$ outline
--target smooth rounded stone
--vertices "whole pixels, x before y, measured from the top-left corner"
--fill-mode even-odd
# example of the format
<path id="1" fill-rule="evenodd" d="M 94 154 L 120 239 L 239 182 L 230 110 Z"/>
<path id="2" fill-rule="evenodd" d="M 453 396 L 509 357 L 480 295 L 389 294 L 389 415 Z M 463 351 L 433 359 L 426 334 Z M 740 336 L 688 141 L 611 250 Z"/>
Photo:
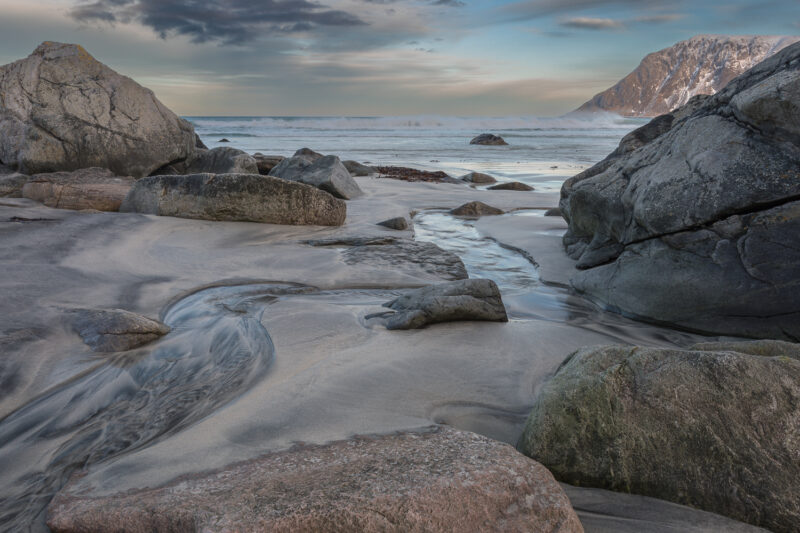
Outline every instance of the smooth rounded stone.
<path id="1" fill-rule="evenodd" d="M 584 531 L 562 488 L 545 468 L 515 451 L 512 447 L 472 433 L 442 427 L 382 436 L 358 436 L 324 445 L 302 445 L 229 466 L 217 471 L 185 476 L 165 486 L 95 497 L 68 486 L 56 495 L 48 509 L 48 525 L 54 533 L 137 531 L 342 532 L 461 531 L 578 533 Z"/>
<path id="2" fill-rule="evenodd" d="M 0 174 L 0 197 L 6 197 L 21 198 L 23 187 L 30 178 L 29 176 L 22 174 L 13 172 L 6 174 Z"/>
<path id="3" fill-rule="evenodd" d="M 771 341 L 704 344 L 685 350 L 623 346 L 589 347 L 572 354 L 542 388 L 525 427 L 519 447 L 526 454 L 548 467 L 559 480 L 575 485 L 595 487 L 655 497 L 712 512 L 778 532 L 795 531 L 800 517 L 800 346 Z"/>
<path id="4" fill-rule="evenodd" d="M 487 174 L 478 172 L 471 172 L 459 178 L 463 181 L 476 184 L 487 184 L 496 183 L 497 181 L 495 178 Z"/>
<path id="5" fill-rule="evenodd" d="M 450 210 L 450 214 L 467 217 L 476 217 L 492 215 L 498 215 L 505 214 L 503 210 L 490 206 L 482 202 L 476 201 L 472 201 Z"/>
<path id="6" fill-rule="evenodd" d="M 337 197 L 348 200 L 361 196 L 363 192 L 348 171 L 342 164 L 338 157 L 332 155 L 316 157 L 303 153 L 282 161 L 271 170 L 268 175 L 313 186 L 330 193 Z"/>
<path id="7" fill-rule="evenodd" d="M 687 106 L 657 119 L 626 136 L 619 148 L 604 161 L 563 183 L 560 207 L 569 226 L 563 242 L 568 255 L 577 261 L 579 272 L 570 281 L 575 290 L 615 311 L 708 333 L 800 339 L 800 292 L 797 285 L 800 278 L 800 207 L 797 202 L 800 192 L 800 43 L 792 45 L 738 77 L 716 95 L 690 101 Z"/>
<path id="8" fill-rule="evenodd" d="M 502 183 L 489 187 L 488 186 L 488 190 L 502 190 L 525 191 L 531 191 L 536 190 L 531 186 L 522 182 L 514 181 L 512 182 L 508 182 Z"/>
<path id="9" fill-rule="evenodd" d="M 545 211 L 544 216 L 563 217 L 563 216 L 562 212 L 560 208 L 550 208 Z"/>
<path id="10" fill-rule="evenodd" d="M 160 322 L 135 313 L 119 309 L 105 310 L 82 309 L 75 311 L 76 316 L 72 323 L 73 329 L 94 352 L 116 352 L 125 351 L 138 347 L 155 340 L 170 332 L 170 327 Z"/>
<path id="11" fill-rule="evenodd" d="M 197 150 L 192 157 L 187 160 L 184 174 L 198 174 L 202 173 L 223 174 L 235 173 L 238 174 L 259 174 L 259 169 L 256 161 L 252 156 L 241 150 L 229 147 L 219 147 L 209 150 Z"/>
<path id="12" fill-rule="evenodd" d="M 195 134 L 191 125 L 173 113 L 157 100 L 151 91 L 100 63 L 78 45 L 44 42 L 28 58 L 0 67 L 0 148 L 0 160 L 26 174 L 67 171 L 91 167 L 108 168 L 118 175 L 145 176 L 168 163 L 185 159 L 195 151 Z"/>
<path id="13" fill-rule="evenodd" d="M 352 176 L 367 176 L 379 172 L 375 168 L 360 163 L 356 161 L 351 160 L 347 160 L 342 162 L 342 163 Z"/>
<path id="14" fill-rule="evenodd" d="M 137 180 L 125 199 L 119 211 L 209 220 L 246 221 L 277 224 L 338 226 L 344 223 L 346 216 L 346 204 L 323 191 L 303 184 L 256 174 L 197 174 L 185 176 L 155 176 Z"/>
<path id="15" fill-rule="evenodd" d="M 68 172 L 59 172 L 33 175 L 22 187 L 22 197 L 40 202 L 49 207 L 63 209 L 78 210 L 117 211 L 136 180 L 131 177 L 125 177 L 115 176 L 112 171 L 102 168 L 89 168 Z"/>
<path id="16" fill-rule="evenodd" d="M 501 137 L 493 134 L 485 133 L 477 136 L 473 138 L 470 142 L 470 144 L 477 145 L 486 145 L 499 146 L 509 144 Z"/>
<path id="17" fill-rule="evenodd" d="M 455 321 L 468 321 L 473 320 L 507 322 L 507 314 L 498 288 L 494 281 L 486 279 L 467 279 L 432 285 L 411 291 L 400 297 L 383 305 L 395 311 L 395 313 L 386 317 L 386 327 L 390 330 L 422 328 L 430 324 Z"/>
<path id="18" fill-rule="evenodd" d="M 406 217 L 394 217 L 377 223 L 377 225 L 385 227 L 390 229 L 397 230 L 405 230 L 409 229 L 409 223 Z"/>
<path id="19" fill-rule="evenodd" d="M 259 152 L 252 155 L 256 162 L 259 174 L 268 175 L 270 171 L 282 161 L 286 158 L 282 156 L 271 156 L 265 155 Z"/>

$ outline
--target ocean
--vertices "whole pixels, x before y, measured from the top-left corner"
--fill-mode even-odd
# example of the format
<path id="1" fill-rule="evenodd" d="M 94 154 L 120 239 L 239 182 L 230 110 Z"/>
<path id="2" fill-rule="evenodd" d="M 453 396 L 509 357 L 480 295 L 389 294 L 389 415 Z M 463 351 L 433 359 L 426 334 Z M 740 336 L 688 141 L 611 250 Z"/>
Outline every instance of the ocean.
<path id="1" fill-rule="evenodd" d="M 351 159 L 368 164 L 410 166 L 427 170 L 442 170 L 455 177 L 471 171 L 479 171 L 493 175 L 500 181 L 520 181 L 534 184 L 539 191 L 558 190 L 563 180 L 599 161 L 616 148 L 619 141 L 626 133 L 646 123 L 646 119 L 625 118 L 612 114 L 572 115 L 553 118 L 527 116 L 511 117 L 455 117 L 433 116 L 355 117 L 184 117 L 193 123 L 198 134 L 208 147 L 230 146 L 254 153 L 288 156 L 304 146 L 321 153 L 338 155 L 342 160 Z M 469 145 L 469 141 L 475 136 L 485 132 L 501 135 L 510 146 L 494 147 Z M 231 143 L 219 143 L 225 137 Z"/>

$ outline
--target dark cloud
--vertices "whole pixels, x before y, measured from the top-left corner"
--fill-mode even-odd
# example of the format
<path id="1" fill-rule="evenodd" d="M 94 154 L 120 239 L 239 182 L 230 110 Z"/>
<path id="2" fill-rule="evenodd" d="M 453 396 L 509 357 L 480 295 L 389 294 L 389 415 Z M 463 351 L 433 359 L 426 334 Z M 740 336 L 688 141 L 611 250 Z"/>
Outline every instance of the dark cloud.
<path id="1" fill-rule="evenodd" d="M 589 9 L 623 6 L 638 8 L 664 3 L 660 0 L 524 0 L 507 5 L 500 9 L 503 18 L 508 21 L 515 20 L 528 20 L 541 17 L 556 15 L 563 15 Z"/>
<path id="2" fill-rule="evenodd" d="M 367 24 L 356 15 L 305 0 L 98 0 L 93 2 L 79 4 L 69 12 L 72 17 L 81 22 L 131 23 L 135 21 L 151 28 L 163 38 L 173 35 L 186 35 L 196 42 L 216 41 L 225 44 L 241 44 L 252 40 L 261 35 L 272 33 L 287 33 L 312 30 L 318 27 L 362 26 Z"/>
<path id="3" fill-rule="evenodd" d="M 625 26 L 621 21 L 608 18 L 576 17 L 572 18 L 566 19 L 560 21 L 559 24 L 564 27 L 581 29 L 598 30 L 604 30 L 619 29 Z"/>
<path id="4" fill-rule="evenodd" d="M 459 0 L 429 0 L 427 3 L 430 5 L 440 6 L 457 7 L 463 7 L 467 5 L 465 1 Z M 360 0 L 363 2 L 373 4 L 392 4 L 406 2 L 409 0 Z"/>

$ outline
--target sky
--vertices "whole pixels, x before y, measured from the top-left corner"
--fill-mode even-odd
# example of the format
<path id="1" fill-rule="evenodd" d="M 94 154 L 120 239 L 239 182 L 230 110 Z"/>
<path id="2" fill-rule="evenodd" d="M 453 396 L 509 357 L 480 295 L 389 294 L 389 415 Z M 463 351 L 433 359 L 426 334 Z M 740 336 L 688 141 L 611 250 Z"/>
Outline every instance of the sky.
<path id="1" fill-rule="evenodd" d="M 148 87 L 172 110 L 182 115 L 286 116 L 485 115 L 493 116 L 522 115 L 556 116 L 570 111 L 632 71 L 646 54 L 699 34 L 735 34 L 800 35 L 800 0 L 375 0 L 0 0 L 0 65 L 28 56 L 40 42 L 47 40 L 81 44 L 99 60 Z"/>

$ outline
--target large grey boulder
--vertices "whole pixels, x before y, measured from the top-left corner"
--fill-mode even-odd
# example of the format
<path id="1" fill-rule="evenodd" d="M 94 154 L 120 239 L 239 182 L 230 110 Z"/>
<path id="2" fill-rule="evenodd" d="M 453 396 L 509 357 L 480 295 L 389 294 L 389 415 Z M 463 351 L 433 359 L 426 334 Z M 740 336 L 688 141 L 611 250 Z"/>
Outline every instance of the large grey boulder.
<path id="1" fill-rule="evenodd" d="M 126 351 L 153 341 L 170 332 L 170 327 L 160 322 L 128 311 L 116 309 L 104 310 L 83 309 L 77 311 L 72 325 L 74 329 L 94 352 L 111 352 Z"/>
<path id="2" fill-rule="evenodd" d="M 545 465 L 563 482 L 655 497 L 713 512 L 779 532 L 796 531 L 800 516 L 800 346 L 778 341 L 706 343 L 685 350 L 619 346 L 583 348 L 569 357 L 539 393 L 518 447 L 525 453 Z"/>
<path id="3" fill-rule="evenodd" d="M 109 168 L 117 175 L 145 176 L 168 163 L 185 159 L 195 151 L 195 135 L 191 125 L 174 114 L 156 99 L 152 92 L 99 62 L 78 45 L 44 42 L 25 59 L 0 67 L 0 161 L 26 174 L 73 170 L 91 167 Z"/>
<path id="4" fill-rule="evenodd" d="M 661 117 L 626 137 L 618 150 L 606 160 L 564 183 L 560 208 L 570 227 L 563 240 L 569 255 L 578 260 L 577 267 L 585 270 L 571 279 L 574 289 L 625 313 L 703 331 L 761 337 L 800 338 L 800 204 L 800 63 L 800 44 L 794 44 L 736 79 L 717 95 L 689 102 L 689 108 Z"/>
<path id="5" fill-rule="evenodd" d="M 258 174 L 197 174 L 185 176 L 155 176 L 141 179 L 137 181 L 123 202 L 120 211 L 209 220 L 244 221 L 293 225 L 320 225 L 337 226 L 343 224 L 346 216 L 346 206 L 344 202 L 319 189 L 298 183 Z"/>
<path id="6" fill-rule="evenodd" d="M 61 172 L 38 174 L 30 177 L 25 183 L 22 189 L 22 196 L 26 198 L 40 202 L 49 207 L 63 209 L 79 210 L 118 211 L 123 201 L 130 190 L 135 180 L 131 177 L 115 176 L 112 171 L 102 168 L 89 168 L 68 172 Z"/>
<path id="7" fill-rule="evenodd" d="M 269 175 L 292 181 L 308 184 L 328 192 L 339 198 L 350 200 L 364 194 L 349 172 L 337 157 L 332 155 L 317 157 L 304 154 L 300 154 L 283 160 L 270 171 Z"/>
<path id="8" fill-rule="evenodd" d="M 220 147 L 208 150 L 198 150 L 187 160 L 185 174 L 198 174 L 202 173 L 223 174 L 234 173 L 255 174 L 259 174 L 259 168 L 256 160 L 244 151 L 229 147 Z"/>
<path id="9" fill-rule="evenodd" d="M 391 330 L 423 328 L 427 325 L 442 322 L 472 320 L 505 322 L 508 320 L 504 305 L 498 288 L 494 281 L 486 279 L 467 279 L 463 280 L 437 284 L 414 290 L 383 305 L 396 312 L 387 316 L 386 327 Z"/>

